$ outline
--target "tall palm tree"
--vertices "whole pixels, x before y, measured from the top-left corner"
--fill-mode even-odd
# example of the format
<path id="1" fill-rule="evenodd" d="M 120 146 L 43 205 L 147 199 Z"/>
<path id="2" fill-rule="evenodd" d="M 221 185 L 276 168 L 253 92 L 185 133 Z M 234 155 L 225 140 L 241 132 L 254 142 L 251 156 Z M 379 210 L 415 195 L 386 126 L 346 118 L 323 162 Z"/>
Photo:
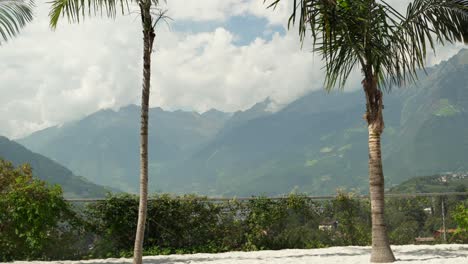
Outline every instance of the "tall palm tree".
<path id="1" fill-rule="evenodd" d="M 130 12 L 129 4 L 138 4 L 143 30 L 143 76 L 141 106 L 140 147 L 140 189 L 139 210 L 134 249 L 134 255 L 133 264 L 142 264 L 142 251 L 147 210 L 148 188 L 148 122 L 151 70 L 151 57 L 155 36 L 155 27 L 161 19 L 166 19 L 165 11 L 159 9 L 159 0 L 53 0 L 50 12 L 50 24 L 53 29 L 56 28 L 60 17 L 66 16 L 70 22 L 78 22 L 87 15 L 100 15 L 104 12 L 109 18 L 114 18 L 119 10 L 124 14 Z"/>
<path id="2" fill-rule="evenodd" d="M 30 0 L 0 0 L 0 46 L 2 43 L 2 39 L 4 43 L 5 42 L 18 34 L 20 29 L 24 27 L 28 22 L 32 21 L 33 17 L 33 13 L 34 1 Z"/>
<path id="3" fill-rule="evenodd" d="M 400 13 L 383 0 L 294 0 L 294 4 L 288 25 L 294 24 L 298 19 L 301 42 L 310 34 L 314 51 L 319 53 L 325 62 L 325 88 L 330 91 L 333 87 L 343 88 L 348 77 L 354 68 L 359 67 L 363 76 L 362 84 L 366 101 L 366 111 L 364 117 L 368 124 L 369 172 L 372 224 L 372 245 L 371 262 L 393 262 L 395 259 L 388 240 L 384 218 L 384 179 L 381 155 L 381 136 L 384 128 L 383 111 L 383 90 L 389 91 L 392 86 L 399 86 L 417 80 L 417 69 L 424 68 L 427 48 L 435 51 L 435 43 L 442 44 L 468 40 L 468 0 L 414 0 L 407 8 L 406 14 Z M 274 8 L 282 0 L 273 0 L 269 6 Z"/>

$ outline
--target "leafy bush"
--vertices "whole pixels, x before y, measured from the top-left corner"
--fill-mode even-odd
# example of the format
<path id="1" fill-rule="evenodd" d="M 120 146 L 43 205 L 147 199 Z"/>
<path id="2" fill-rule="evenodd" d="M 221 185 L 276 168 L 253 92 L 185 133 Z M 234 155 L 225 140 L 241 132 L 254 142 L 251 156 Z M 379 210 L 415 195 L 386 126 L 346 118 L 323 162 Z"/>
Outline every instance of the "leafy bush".
<path id="1" fill-rule="evenodd" d="M 138 200 L 136 196 L 128 194 L 114 195 L 109 194 L 106 200 L 91 204 L 84 210 L 84 218 L 86 221 L 87 230 L 95 234 L 96 236 L 91 246 L 91 255 L 97 257 L 110 257 L 119 255 L 120 251 L 129 249 L 133 247 L 133 243 L 135 236 L 138 211 Z"/>
<path id="2" fill-rule="evenodd" d="M 456 233 L 452 236 L 451 240 L 454 242 L 463 243 L 467 243 L 468 241 L 468 208 L 466 208 L 464 203 L 461 203 L 456 207 L 452 213 L 454 220 L 457 224 L 457 228 Z"/>
<path id="3" fill-rule="evenodd" d="M 459 204 L 455 209 L 453 213 L 453 217 L 458 226 L 458 229 L 462 231 L 468 231 L 468 208 L 465 207 L 465 204 Z"/>
<path id="4" fill-rule="evenodd" d="M 320 220 L 317 211 L 320 206 L 303 196 L 297 195 L 289 195 L 287 199 L 277 200 L 262 197 L 249 201 L 246 206 L 247 215 L 246 220 L 246 226 L 248 227 L 244 249 L 248 250 L 269 249 L 296 248 L 307 248 L 317 236 L 313 235 L 317 232 L 318 226 Z"/>
<path id="5" fill-rule="evenodd" d="M 433 232 L 439 224 L 438 219 L 432 219 L 428 221 L 428 215 L 423 211 L 429 202 L 426 198 L 416 198 L 414 199 L 392 199 L 386 203 L 386 217 L 389 233 L 390 242 L 393 244 L 406 244 L 413 243 L 415 238 L 424 233 L 425 227 L 433 230 L 423 235 L 426 236 L 431 236 Z M 429 228 L 430 222 L 433 227 Z"/>
<path id="6" fill-rule="evenodd" d="M 371 240 L 370 233 L 371 235 L 371 222 L 370 218 L 369 205 L 364 206 L 362 202 L 356 199 L 353 199 L 352 195 L 348 195 L 340 192 L 332 202 L 331 206 L 334 213 L 334 217 L 338 222 L 339 241 L 341 245 L 369 245 Z"/>
<path id="7" fill-rule="evenodd" d="M 43 181 L 33 178 L 31 168 L 27 165 L 23 165 L 16 168 L 10 163 L 0 159 L 0 250 L 0 260 L 4 261 L 24 259 L 41 259 L 60 258 L 73 251 L 66 247 L 72 243 L 61 243 L 67 239 L 71 229 L 71 222 L 64 222 L 68 219 L 72 218 L 73 214 L 68 205 L 64 200 L 62 196 L 62 189 L 58 186 L 48 186 Z"/>
<path id="8" fill-rule="evenodd" d="M 246 202 L 232 201 L 215 203 L 206 201 L 206 198 L 193 196 L 173 197 L 163 195 L 152 197 L 148 204 L 148 213 L 144 246 L 146 254 L 162 254 L 207 252 L 211 253 L 238 250 L 249 250 L 322 247 L 349 244 L 368 244 L 370 237 L 370 221 L 365 209 L 366 204 L 345 196 L 340 196 L 334 202 L 314 202 L 302 195 L 291 195 L 284 199 L 272 199 L 264 197 L 255 198 Z M 105 200 L 91 205 L 86 209 L 89 227 L 97 236 L 93 245 L 92 257 L 131 256 L 138 209 L 138 201 L 136 196 L 125 194 L 126 195 L 110 196 Z M 326 232 L 318 230 L 319 223 L 330 216 L 343 222 L 337 232 Z"/>
<path id="9" fill-rule="evenodd" d="M 144 246 L 146 254 L 170 254 L 174 253 L 221 252 L 235 250 L 247 250 L 320 247 L 332 245 L 332 240 L 323 241 L 326 234 L 317 230 L 321 218 L 318 212 L 322 206 L 309 200 L 305 196 L 292 195 L 285 199 L 277 200 L 261 197 L 246 202 L 232 201 L 217 203 L 208 202 L 205 197 L 187 196 L 174 198 L 167 195 L 153 196 L 148 205 L 148 213 Z M 91 257 L 131 256 L 138 209 L 138 201 L 136 196 L 125 194 L 115 196 L 109 195 L 107 199 L 88 206 L 85 213 L 89 229 L 97 235 L 92 247 Z"/>
<path id="10" fill-rule="evenodd" d="M 407 222 L 402 222 L 401 224 L 391 231 L 389 235 L 390 241 L 394 244 L 399 244 L 403 245 L 406 244 L 410 244 L 414 242 L 415 237 L 417 237 L 418 231 L 418 223 L 415 221 L 405 221 Z"/>
<path id="11" fill-rule="evenodd" d="M 144 247 L 150 249 L 151 252 L 161 252 L 174 253 L 182 251 L 186 253 L 197 252 L 216 252 L 223 251 L 225 242 L 230 241 L 226 239 L 237 223 L 231 219 L 228 223 L 225 216 L 221 222 L 222 216 L 221 212 L 222 206 L 207 202 L 203 197 L 185 196 L 180 199 L 174 199 L 167 195 L 153 197 L 148 203 L 148 214 L 146 226 Z M 124 256 L 131 255 L 135 234 L 138 211 L 138 201 L 136 196 L 126 194 L 115 196 L 110 196 L 105 200 L 89 206 L 87 210 L 87 216 L 90 230 L 96 233 L 98 237 L 93 247 L 92 255 L 97 257 Z"/>
<path id="12" fill-rule="evenodd" d="M 144 254 L 163 254 L 208 252 L 212 253 L 228 251 L 297 248 L 312 248 L 348 245 L 369 245 L 371 241 L 371 222 L 369 200 L 354 199 L 350 194 L 339 193 L 335 200 L 315 202 L 302 195 L 291 195 L 283 199 L 275 199 L 259 197 L 246 201 L 209 202 L 206 198 L 193 196 L 173 197 L 166 195 L 155 196 L 148 204 L 148 214 L 144 249 Z M 87 212 L 91 230 L 97 235 L 93 246 L 92 257 L 131 256 L 138 208 L 138 197 L 131 195 L 110 196 L 105 200 L 89 206 Z M 414 243 L 414 239 L 419 236 L 432 236 L 435 230 L 441 229 L 440 205 L 433 201 L 435 216 L 423 210 L 432 204 L 427 198 L 410 199 L 389 199 L 386 203 L 387 223 L 390 239 L 393 244 L 403 244 Z M 338 221 L 337 227 L 330 230 L 319 230 L 319 224 L 328 221 Z M 446 228 L 452 228 L 451 216 L 447 213 Z M 446 202 L 447 207 L 453 208 L 452 203 Z"/>

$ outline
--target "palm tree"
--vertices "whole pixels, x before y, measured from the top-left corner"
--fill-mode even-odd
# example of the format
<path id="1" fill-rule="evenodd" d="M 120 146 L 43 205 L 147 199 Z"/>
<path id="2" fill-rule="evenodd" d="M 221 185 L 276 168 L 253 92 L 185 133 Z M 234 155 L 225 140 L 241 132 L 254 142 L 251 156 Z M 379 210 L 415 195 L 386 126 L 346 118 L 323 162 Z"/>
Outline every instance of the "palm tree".
<path id="1" fill-rule="evenodd" d="M 424 68 L 427 48 L 435 51 L 435 43 L 442 44 L 468 40 L 468 0 L 414 0 L 407 8 L 406 14 L 400 13 L 383 0 L 294 0 L 293 10 L 287 26 L 295 23 L 298 18 L 299 32 L 302 43 L 310 31 L 314 53 L 318 51 L 325 63 L 325 88 L 329 91 L 334 87 L 343 88 L 350 73 L 358 66 L 363 74 L 362 84 L 366 100 L 366 111 L 364 117 L 368 124 L 369 166 L 369 175 L 372 223 L 372 245 L 371 262 L 393 262 L 395 259 L 388 240 L 384 218 L 384 178 L 382 165 L 380 140 L 384 127 L 383 113 L 383 90 L 389 91 L 392 86 L 400 86 L 416 80 L 418 69 Z M 268 7 L 276 7 L 281 0 L 273 0 Z"/>
<path id="2" fill-rule="evenodd" d="M 138 218 L 134 249 L 134 255 L 133 264 L 142 264 L 142 251 L 147 210 L 148 188 L 148 122 L 151 70 L 151 57 L 155 35 L 155 27 L 161 19 L 166 19 L 165 11 L 159 9 L 159 0 L 53 0 L 49 15 L 51 28 L 55 29 L 61 16 L 66 16 L 70 22 L 80 22 L 80 18 L 84 19 L 85 15 L 96 15 L 104 13 L 109 17 L 114 18 L 119 10 L 124 14 L 130 12 L 129 4 L 138 4 L 143 30 L 143 75 L 141 107 L 140 146 L 140 194 Z"/>
<path id="3" fill-rule="evenodd" d="M 33 13 L 34 1 L 30 0 L 0 0 L 0 45 L 2 44 L 2 40 L 5 42 L 19 33 L 20 29 L 24 27 L 28 22 L 32 21 L 33 17 Z"/>

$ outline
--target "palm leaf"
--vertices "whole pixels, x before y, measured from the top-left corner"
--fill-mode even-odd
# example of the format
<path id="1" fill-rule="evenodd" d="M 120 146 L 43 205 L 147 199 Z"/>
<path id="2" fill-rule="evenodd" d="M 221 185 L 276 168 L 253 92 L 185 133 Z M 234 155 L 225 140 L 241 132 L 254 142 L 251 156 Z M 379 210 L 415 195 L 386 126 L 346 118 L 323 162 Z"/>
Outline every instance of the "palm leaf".
<path id="1" fill-rule="evenodd" d="M 125 14 L 130 12 L 129 4 L 133 2 L 136 3 L 140 1 L 134 0 L 55 0 L 51 2 L 51 8 L 49 13 L 50 21 L 50 26 L 54 29 L 56 28 L 60 17 L 65 16 L 70 23 L 78 23 L 87 16 L 106 16 L 114 19 L 118 12 Z"/>
<path id="2" fill-rule="evenodd" d="M 386 67 L 386 78 L 391 84 L 402 85 L 408 80 L 406 79 L 417 80 L 417 69 L 424 69 L 427 50 L 430 49 L 435 53 L 435 44 L 438 42 L 442 44 L 457 42 L 463 42 L 468 43 L 468 0 L 415 0 L 407 6 L 406 15 L 399 14 L 395 11 L 392 11 L 395 17 L 401 17 L 397 20 L 393 20 L 393 24 L 389 29 L 390 50 L 392 55 L 388 59 L 389 63 Z M 388 11 L 390 8 L 388 4 L 384 2 Z"/>
<path id="3" fill-rule="evenodd" d="M 360 66 L 363 71 L 371 73 L 378 77 L 378 86 L 389 89 L 394 85 L 401 86 L 409 80 L 413 81 L 417 79 L 418 69 L 424 69 L 425 60 L 427 49 L 434 50 L 436 41 L 441 43 L 461 41 L 468 43 L 468 0 L 415 0 L 409 5 L 405 15 L 399 13 L 383 0 L 292 0 L 294 5 L 287 27 L 298 22 L 299 35 L 302 42 L 309 33 L 313 41 L 313 50 L 321 54 L 325 64 L 326 75 L 325 84 L 327 90 L 337 86 L 342 89 L 353 67 Z M 269 7 L 275 8 L 281 0 L 271 0 Z"/>
<path id="4" fill-rule="evenodd" d="M 2 42 L 1 40 L 6 41 L 15 36 L 19 33 L 20 29 L 24 27 L 28 22 L 32 21 L 33 17 L 33 13 L 34 3 L 32 0 L 0 0 L 0 45 Z"/>
<path id="5" fill-rule="evenodd" d="M 51 6 L 49 13 L 51 28 L 55 29 L 56 28 L 61 17 L 66 17 L 70 23 L 78 23 L 87 16 L 106 16 L 114 19 L 119 12 L 123 15 L 130 13 L 130 4 L 135 4 L 142 5 L 150 3 L 153 7 L 157 7 L 159 3 L 159 0 L 54 0 L 50 2 Z M 162 12 L 157 12 L 156 18 L 161 13 Z"/>

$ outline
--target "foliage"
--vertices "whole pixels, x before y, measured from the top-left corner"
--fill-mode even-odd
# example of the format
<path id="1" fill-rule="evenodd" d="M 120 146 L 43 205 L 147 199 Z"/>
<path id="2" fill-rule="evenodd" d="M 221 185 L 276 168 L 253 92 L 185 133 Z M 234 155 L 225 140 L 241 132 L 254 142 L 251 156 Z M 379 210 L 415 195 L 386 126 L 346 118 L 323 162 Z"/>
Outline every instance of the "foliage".
<path id="1" fill-rule="evenodd" d="M 33 15 L 34 1 L 30 0 L 0 0 L 0 39 L 6 41 L 12 37 L 16 36 L 23 27 L 29 22 L 33 20 Z M 0 44 L 2 44 L 1 40 Z"/>
<path id="2" fill-rule="evenodd" d="M 174 199 L 167 195 L 152 197 L 148 204 L 148 215 L 146 227 L 146 238 L 144 246 L 151 252 L 160 252 L 175 253 L 182 248 L 184 253 L 210 250 L 210 246 L 219 245 L 216 251 L 220 251 L 225 237 L 224 232 L 233 231 L 226 227 L 224 222 L 220 223 L 222 216 L 220 211 L 221 207 L 215 204 L 208 203 L 202 197 L 185 196 L 180 199 Z M 131 255 L 130 249 L 132 248 L 136 227 L 136 221 L 138 214 L 138 201 L 136 196 L 126 194 L 117 196 L 109 196 L 107 200 L 90 205 L 87 210 L 90 228 L 101 237 L 93 248 L 93 256 L 114 256 L 118 254 L 125 256 Z M 235 227 L 235 222 L 230 224 Z"/>
<path id="3" fill-rule="evenodd" d="M 151 10 L 151 15 L 154 16 L 151 27 L 155 27 L 161 19 L 164 20 L 169 18 L 164 14 L 167 13 L 159 8 L 159 0 L 139 1 L 141 0 L 116 0 L 96 1 L 74 0 L 53 0 L 49 14 L 51 28 L 55 29 L 57 26 L 61 16 L 66 16 L 69 22 L 78 23 L 82 20 L 84 20 L 86 16 L 97 16 L 105 14 L 108 18 L 115 18 L 119 12 L 123 15 L 131 13 L 130 4 L 136 4 L 141 6 L 146 5 L 152 5 Z"/>
<path id="4" fill-rule="evenodd" d="M 463 202 L 456 207 L 452 213 L 454 221 L 455 221 L 457 225 L 457 229 L 456 232 L 452 238 L 453 241 L 456 242 L 464 243 L 468 242 L 468 209 Z"/>
<path id="5" fill-rule="evenodd" d="M 319 220 L 316 211 L 318 205 L 305 198 L 304 196 L 296 195 L 289 195 L 287 199 L 279 200 L 273 200 L 268 198 L 262 197 L 249 201 L 246 209 L 247 213 L 245 222 L 248 228 L 244 248 L 248 250 L 271 249 L 276 249 L 296 247 L 304 248 L 309 244 L 314 235 L 310 232 L 317 229 Z"/>
<path id="6" fill-rule="evenodd" d="M 104 201 L 89 205 L 85 210 L 84 214 L 87 221 L 87 227 L 98 236 L 100 237 L 95 244 L 92 245 L 93 251 L 96 252 L 96 256 L 105 257 L 116 255 L 121 250 L 132 248 L 136 227 L 136 220 L 138 213 L 138 201 L 135 195 L 123 194 L 122 195 L 114 196 L 108 195 L 106 200 Z"/>
<path id="7" fill-rule="evenodd" d="M 321 247 L 336 245 L 338 239 L 332 239 L 338 234 L 330 234 L 318 230 L 318 226 L 324 215 L 330 215 L 334 212 L 326 212 L 329 208 L 322 204 L 313 202 L 302 195 L 291 195 L 284 199 L 277 200 L 264 197 L 260 197 L 244 202 L 234 200 L 218 203 L 208 202 L 205 197 L 187 196 L 174 198 L 167 195 L 153 196 L 148 205 L 148 216 L 146 228 L 145 254 L 163 254 L 209 252 L 213 253 L 236 250 L 248 250 Z M 132 240 L 134 234 L 138 205 L 137 197 L 132 195 L 120 195 L 118 196 L 109 196 L 106 200 L 90 205 L 87 209 L 88 226 L 97 236 L 92 248 L 91 257 L 131 256 Z M 349 209 L 355 213 L 360 209 Z M 367 221 L 359 221 L 355 222 L 369 223 Z M 354 206 L 355 202 L 349 205 Z"/>
<path id="8" fill-rule="evenodd" d="M 204 197 L 190 195 L 179 197 L 164 195 L 153 196 L 148 205 L 148 214 L 144 246 L 144 255 L 158 255 L 196 253 L 212 253 L 245 250 L 275 250 L 287 248 L 316 248 L 349 245 L 370 245 L 370 207 L 367 200 L 356 199 L 350 194 L 339 193 L 335 199 L 328 201 L 313 201 L 302 195 L 291 194 L 283 199 L 260 197 L 247 201 L 234 200 L 213 202 Z M 107 199 L 81 207 L 75 205 L 73 214 L 65 210 L 58 216 L 58 211 L 43 209 L 46 207 L 38 207 L 36 202 L 29 200 L 23 205 L 24 211 L 36 218 L 55 220 L 50 222 L 44 220 L 40 223 L 51 223 L 47 227 L 41 226 L 45 232 L 40 233 L 40 243 L 30 247 L 24 241 L 16 246 L 16 251 L 3 255 L 2 260 L 23 259 L 65 259 L 115 257 L 129 257 L 133 255 L 132 251 L 138 212 L 138 200 L 136 195 L 122 194 L 118 195 L 108 195 Z M 411 199 L 389 199 L 386 203 L 386 217 L 391 239 L 393 244 L 403 244 L 414 243 L 414 239 L 419 236 L 432 236 L 434 232 L 442 228 L 441 211 L 441 199 L 413 198 Z M 447 228 L 463 227 L 466 221 L 466 209 L 457 198 L 444 198 Z M 9 165 L 8 173 L 1 172 L 0 185 L 7 186 L 6 182 L 24 173 L 22 168 L 13 168 Z M 8 250 L 8 245 L 20 239 L 11 232 L 5 237 L 0 237 L 0 246 Z M 331 221 L 338 221 L 337 229 L 319 230 L 319 225 Z M 0 216 L 2 235 L 9 218 L 3 212 Z M 464 236 L 458 234 L 449 238 L 449 242 L 463 242 Z M 30 221 L 24 218 L 17 218 L 25 226 L 31 226 Z M 2 188 L 1 206 L 5 204 L 4 186 Z M 423 209 L 431 206 L 433 213 L 426 213 Z M 44 210 L 50 213 L 36 215 L 36 208 L 40 213 Z M 31 250 L 26 251 L 17 249 L 25 247 Z M 48 199 L 48 205 L 55 204 Z M 56 199 L 55 203 L 64 206 Z"/>
<path id="9" fill-rule="evenodd" d="M 468 231 L 468 208 L 466 208 L 464 204 L 461 204 L 457 206 L 453 213 L 453 217 L 458 226 L 458 230 L 459 229 L 463 231 Z"/>
<path id="10" fill-rule="evenodd" d="M 58 186 L 48 186 L 43 181 L 33 178 L 31 168 L 27 165 L 23 165 L 16 168 L 10 163 L 0 159 L 0 209 L 0 249 L 0 261 L 6 261 L 16 259 L 42 259 L 58 257 L 63 257 L 71 251 L 65 246 L 72 243 L 63 243 L 68 237 L 70 233 L 73 215 L 68 204 L 64 200 L 62 196 L 62 189 Z"/>
<path id="11" fill-rule="evenodd" d="M 417 199 L 392 199 L 387 203 L 386 216 L 389 229 L 391 230 L 389 234 L 390 240 L 393 244 L 405 244 L 412 243 L 417 236 L 423 231 L 428 216 L 424 211 L 424 209 L 428 203 L 427 199 L 415 198 Z"/>
<path id="12" fill-rule="evenodd" d="M 203 197 L 190 196 L 176 197 L 165 195 L 154 196 L 149 202 L 144 255 L 152 254 L 196 253 L 205 252 L 210 253 L 245 250 L 275 250 L 287 248 L 313 248 L 349 245 L 370 245 L 371 226 L 369 202 L 365 200 L 355 199 L 352 194 L 339 193 L 335 199 L 330 201 L 313 201 L 302 195 L 291 194 L 283 199 L 276 199 L 264 197 L 257 197 L 247 201 L 238 201 L 212 202 Z M 138 205 L 137 197 L 132 195 L 109 196 L 106 200 L 90 205 L 87 209 L 88 220 L 97 236 L 93 244 L 92 257 L 127 257 L 132 255 L 132 246 L 131 239 L 134 234 Z M 388 226 L 392 243 L 397 244 L 414 243 L 414 239 L 419 236 L 432 236 L 435 230 L 439 230 L 442 226 L 440 206 L 442 199 L 418 198 L 416 199 L 391 199 L 386 202 Z M 454 226 L 450 212 L 458 202 L 453 198 L 445 200 L 447 229 Z M 337 229 L 319 230 L 319 224 L 337 220 Z M 425 212 L 424 208 L 434 205 L 434 214 Z"/>
<path id="13" fill-rule="evenodd" d="M 332 201 L 332 206 L 334 213 L 334 217 L 338 222 L 338 232 L 340 232 L 340 240 L 343 245 L 370 245 L 370 226 L 371 222 L 369 209 L 369 204 L 365 204 L 365 206 L 358 200 L 351 198 L 353 197 L 344 193 L 339 193 L 336 199 Z"/>
<path id="14" fill-rule="evenodd" d="M 438 104 L 433 114 L 437 116 L 444 117 L 452 116 L 460 112 L 460 110 L 456 108 L 457 107 L 451 104 L 450 103 L 448 99 L 440 99 Z"/>
<path id="15" fill-rule="evenodd" d="M 449 192 L 466 192 L 466 187 L 468 184 L 468 176 L 459 177 L 455 177 L 450 174 L 439 174 L 439 175 L 416 177 L 412 178 L 403 182 L 398 185 L 391 188 L 390 191 L 392 193 L 426 193 Z"/>

